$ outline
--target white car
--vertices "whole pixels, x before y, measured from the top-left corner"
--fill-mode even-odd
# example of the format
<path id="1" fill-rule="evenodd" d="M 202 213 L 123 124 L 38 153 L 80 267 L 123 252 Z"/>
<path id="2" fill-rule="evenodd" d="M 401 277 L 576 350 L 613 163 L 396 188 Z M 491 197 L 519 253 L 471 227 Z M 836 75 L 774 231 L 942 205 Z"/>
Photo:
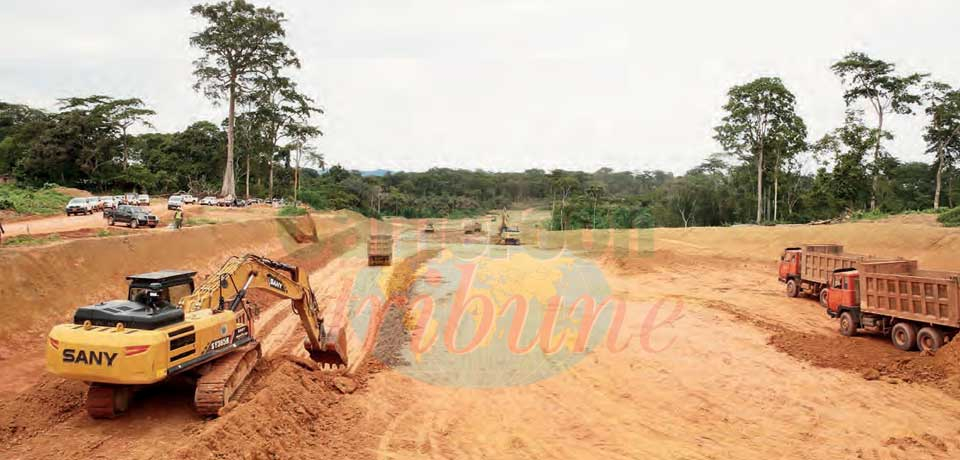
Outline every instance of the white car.
<path id="1" fill-rule="evenodd" d="M 201 199 L 200 204 L 203 205 L 209 206 L 213 206 L 217 205 L 217 198 L 212 196 L 208 196 Z"/>
<path id="2" fill-rule="evenodd" d="M 189 194 L 182 194 L 184 195 L 180 195 L 184 204 L 195 204 L 197 201 L 196 197 L 193 196 Z"/>
<path id="3" fill-rule="evenodd" d="M 142 195 L 138 195 L 136 204 L 143 206 L 145 205 L 148 206 L 150 205 L 150 200 L 149 196 L 145 194 L 140 194 Z"/>
<path id="4" fill-rule="evenodd" d="M 167 205 L 168 210 L 174 210 L 181 209 L 184 203 L 183 197 L 179 195 L 174 195 L 169 197 Z"/>
<path id="5" fill-rule="evenodd" d="M 66 216 L 88 214 L 93 214 L 93 206 L 87 198 L 72 198 L 65 207 Z"/>

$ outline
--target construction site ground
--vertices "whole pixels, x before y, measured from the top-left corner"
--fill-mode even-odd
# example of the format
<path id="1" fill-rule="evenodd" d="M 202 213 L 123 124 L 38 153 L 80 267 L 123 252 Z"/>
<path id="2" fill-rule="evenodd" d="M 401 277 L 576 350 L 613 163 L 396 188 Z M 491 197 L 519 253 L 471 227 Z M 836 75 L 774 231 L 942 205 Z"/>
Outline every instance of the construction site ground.
<path id="1" fill-rule="evenodd" d="M 432 459 L 443 458 L 650 458 L 731 459 L 782 458 L 953 459 L 960 454 L 960 346 L 950 345 L 933 357 L 898 351 L 880 336 L 840 337 L 835 323 L 812 298 L 787 298 L 774 270 L 782 248 L 799 243 L 842 243 L 852 252 L 915 258 L 928 269 L 957 269 L 960 233 L 926 223 L 889 222 L 804 226 L 545 232 L 540 225 L 548 216 L 539 211 L 514 212 L 525 238 L 523 247 L 487 245 L 492 222 L 482 235 L 464 235 L 458 222 L 438 223 L 438 232 L 424 234 L 421 221 L 398 219 L 375 223 L 347 211 L 283 220 L 253 209 L 209 211 L 230 213 L 219 223 L 174 231 L 140 232 L 103 238 L 81 237 L 46 246 L 0 249 L 0 310 L 6 319 L 0 326 L 0 459 L 66 458 L 185 459 L 244 458 Z M 176 379 L 138 392 L 128 413 L 114 420 L 91 420 L 84 411 L 85 384 L 53 377 L 43 370 L 45 334 L 54 323 L 68 321 L 75 307 L 125 295 L 124 275 L 162 268 L 198 270 L 201 277 L 215 270 L 229 255 L 256 253 L 305 266 L 321 304 L 343 313 L 352 326 L 350 375 L 320 372 L 302 357 L 300 325 L 287 304 L 254 295 L 261 309 L 257 330 L 266 356 L 225 416 L 208 420 L 194 414 L 190 386 Z M 497 316 L 508 318 L 514 308 L 501 308 L 514 294 L 543 305 L 553 296 L 623 300 L 624 314 L 617 321 L 619 342 L 592 346 L 580 353 L 568 353 L 572 343 L 557 334 L 561 352 L 547 355 L 537 346 L 524 353 L 503 353 L 498 344 L 510 338 L 500 322 L 472 353 L 443 352 L 443 335 L 428 352 L 411 346 L 447 319 L 447 306 L 465 295 L 492 299 Z M 366 267 L 365 240 L 370 232 L 393 231 L 397 250 L 391 267 Z M 414 300 L 431 298 L 436 309 L 425 319 Z M 469 321 L 482 321 L 481 300 L 468 309 Z M 370 298 L 395 299 L 380 308 L 363 303 Z"/>

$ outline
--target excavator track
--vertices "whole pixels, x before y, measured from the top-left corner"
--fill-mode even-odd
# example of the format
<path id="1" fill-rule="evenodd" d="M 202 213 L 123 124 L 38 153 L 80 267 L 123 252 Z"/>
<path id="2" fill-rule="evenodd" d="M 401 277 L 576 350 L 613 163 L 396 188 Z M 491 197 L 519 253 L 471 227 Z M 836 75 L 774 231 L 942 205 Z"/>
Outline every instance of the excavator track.
<path id="1" fill-rule="evenodd" d="M 88 413 L 92 418 L 99 419 L 107 419 L 114 418 L 126 411 L 133 392 L 131 387 L 122 385 L 113 385 L 96 383 L 92 383 L 89 387 L 86 402 L 86 408 Z"/>
<path id="2" fill-rule="evenodd" d="M 197 380 L 195 395 L 195 407 L 198 414 L 206 416 L 217 416 L 222 415 L 223 408 L 237 392 L 256 365 L 262 355 L 260 343 L 254 343 L 240 348 L 232 354 L 213 363 L 211 370 Z"/>

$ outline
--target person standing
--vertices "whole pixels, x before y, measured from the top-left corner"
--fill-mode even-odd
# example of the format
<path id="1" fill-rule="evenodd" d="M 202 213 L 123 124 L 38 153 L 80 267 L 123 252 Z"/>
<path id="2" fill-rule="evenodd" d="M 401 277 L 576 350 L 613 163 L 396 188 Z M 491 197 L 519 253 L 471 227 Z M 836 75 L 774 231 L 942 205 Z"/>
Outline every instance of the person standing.
<path id="1" fill-rule="evenodd" d="M 176 209 L 174 216 L 174 227 L 178 230 L 182 228 L 183 216 L 182 206 Z"/>
<path id="2" fill-rule="evenodd" d="M 3 230 L 2 222 L 0 222 L 0 245 L 2 245 L 2 236 L 5 232 L 4 228 Z"/>

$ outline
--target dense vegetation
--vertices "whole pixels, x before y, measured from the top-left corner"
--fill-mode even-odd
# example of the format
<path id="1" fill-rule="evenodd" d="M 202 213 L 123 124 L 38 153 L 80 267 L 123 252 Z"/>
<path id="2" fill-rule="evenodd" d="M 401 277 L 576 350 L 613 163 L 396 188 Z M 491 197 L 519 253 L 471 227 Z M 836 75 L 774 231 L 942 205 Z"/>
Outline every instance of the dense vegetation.
<path id="1" fill-rule="evenodd" d="M 21 186 L 38 187 L 51 183 L 84 188 L 95 193 L 138 191 L 163 194 L 187 189 L 196 195 L 206 194 L 293 198 L 319 209 L 352 209 L 371 216 L 460 217 L 505 207 L 540 207 L 552 210 L 553 229 L 724 225 L 749 222 L 804 222 L 848 215 L 874 215 L 955 205 L 960 197 L 956 160 L 960 155 L 960 92 L 921 73 L 900 74 L 894 65 L 854 51 L 829 68 L 837 75 L 848 108 L 845 123 L 818 139 L 810 139 L 804 121 L 796 112 L 797 99 L 779 77 L 764 77 L 731 87 L 715 137 L 722 153 L 705 153 L 705 161 L 685 173 L 599 170 L 594 172 L 533 170 L 500 173 L 445 169 L 366 176 L 334 164 L 329 170 L 311 141 L 322 134 L 310 121 L 322 112 L 285 72 L 300 65 L 296 53 L 285 44 L 284 14 L 238 0 L 195 6 L 191 12 L 205 21 L 205 27 L 189 39 L 202 55 L 194 64 L 195 89 L 217 103 L 227 103 L 226 119 L 198 122 L 172 133 L 151 132 L 154 111 L 141 99 L 98 95 L 61 99 L 55 112 L 0 101 L 0 176 L 14 177 Z M 924 136 L 932 162 L 900 162 L 887 148 L 894 134 L 885 129 L 885 119 L 923 114 L 929 119 Z M 18 208 L 9 198 L 2 206 Z"/>
<path id="2" fill-rule="evenodd" d="M 45 187 L 37 189 L 15 187 L 11 185 L 0 185 L 0 210 L 7 210 L 22 214 L 47 215 L 56 214 L 62 212 L 70 197 L 49 187 Z"/>

